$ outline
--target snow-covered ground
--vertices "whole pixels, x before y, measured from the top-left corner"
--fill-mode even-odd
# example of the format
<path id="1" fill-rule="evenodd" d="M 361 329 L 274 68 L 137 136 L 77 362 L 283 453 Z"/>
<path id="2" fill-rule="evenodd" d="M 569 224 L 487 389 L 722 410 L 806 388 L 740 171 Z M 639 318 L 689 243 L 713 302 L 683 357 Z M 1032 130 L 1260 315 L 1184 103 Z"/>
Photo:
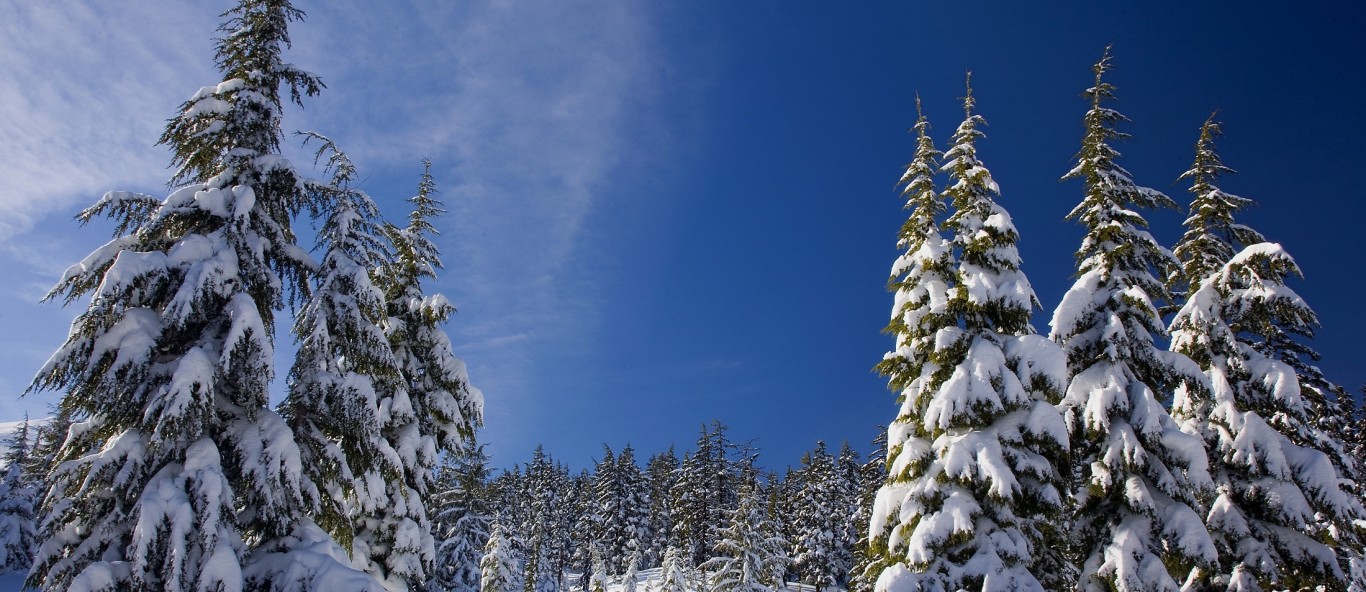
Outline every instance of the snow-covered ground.
<path id="1" fill-rule="evenodd" d="M 24 574 L 0 574 L 0 592 L 21 592 Z M 647 592 L 651 589 L 653 581 L 659 577 L 659 569 L 651 569 L 640 571 L 640 582 L 637 589 L 640 592 Z M 788 582 L 787 586 L 776 592 L 815 592 L 812 586 Z M 608 584 L 607 592 L 621 592 L 623 588 L 618 582 Z M 826 592 L 838 592 L 828 588 Z"/>

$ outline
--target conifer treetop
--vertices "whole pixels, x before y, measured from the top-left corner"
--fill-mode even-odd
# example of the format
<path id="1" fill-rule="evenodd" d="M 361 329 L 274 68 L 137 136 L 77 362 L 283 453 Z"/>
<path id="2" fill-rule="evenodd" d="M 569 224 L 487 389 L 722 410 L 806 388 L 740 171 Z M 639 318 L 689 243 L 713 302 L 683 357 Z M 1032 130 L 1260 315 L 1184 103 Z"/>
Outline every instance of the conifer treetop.
<path id="1" fill-rule="evenodd" d="M 1177 179 L 1192 181 L 1189 192 L 1193 194 L 1189 215 L 1184 224 L 1187 229 L 1172 251 L 1181 263 L 1180 276 L 1173 275 L 1169 283 L 1174 288 L 1182 285 L 1192 290 L 1197 289 L 1201 281 L 1216 271 L 1240 249 L 1264 241 L 1264 237 L 1258 231 L 1234 221 L 1234 214 L 1252 204 L 1252 200 L 1224 192 L 1215 183 L 1220 176 L 1237 172 L 1222 163 L 1214 142 L 1222 133 L 1221 126 L 1215 119 L 1217 111 L 1209 116 L 1203 124 L 1195 148 L 1195 158 L 1191 167 Z"/>
<path id="2" fill-rule="evenodd" d="M 1034 333 L 1029 321 L 1031 313 L 1039 304 L 1030 284 L 1020 269 L 1020 259 L 1016 245 L 1019 237 L 1008 212 L 996 202 L 993 196 L 1000 196 L 1000 188 L 977 156 L 976 141 L 986 135 L 979 129 L 987 123 L 982 116 L 974 112 L 975 104 L 969 71 L 967 75 L 966 95 L 963 99 L 964 119 L 955 132 L 942 169 L 950 174 L 952 183 L 943 192 L 952 202 L 954 210 L 945 227 L 954 233 L 952 243 L 960 251 L 957 283 L 952 308 L 962 315 L 965 329 L 982 329 L 1013 335 Z"/>
<path id="3" fill-rule="evenodd" d="M 954 278 L 952 245 L 940 233 L 939 220 L 947 210 L 943 196 L 935 189 L 934 176 L 940 169 L 939 160 L 943 155 L 935 146 L 929 135 L 930 126 L 917 96 L 917 120 L 912 129 L 916 134 L 916 151 L 899 182 L 906 201 L 905 208 L 911 211 L 900 231 L 897 244 L 904 252 L 893 264 L 888 286 L 895 294 L 890 321 L 883 331 L 895 336 L 895 348 L 875 367 L 878 372 L 888 377 L 890 390 L 901 392 L 920 374 L 926 362 L 925 344 L 940 328 L 956 322 L 949 309 L 950 289 Z"/>

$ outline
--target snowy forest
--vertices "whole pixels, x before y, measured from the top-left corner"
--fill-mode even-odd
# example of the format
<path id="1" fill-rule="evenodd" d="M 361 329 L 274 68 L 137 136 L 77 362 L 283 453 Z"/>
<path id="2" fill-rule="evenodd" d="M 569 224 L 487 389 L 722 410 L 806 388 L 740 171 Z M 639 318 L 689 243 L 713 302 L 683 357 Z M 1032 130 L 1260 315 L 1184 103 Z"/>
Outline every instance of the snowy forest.
<path id="1" fill-rule="evenodd" d="M 1116 147 L 1129 120 L 1114 108 L 1110 49 L 1096 62 L 1079 110 L 1084 132 L 1071 169 L 1058 172 L 1080 199 L 1067 218 L 1084 229 L 1073 283 L 1047 319 L 1021 264 L 1018 232 L 977 149 L 985 125 L 968 74 L 960 122 L 940 138 L 917 103 L 914 152 L 897 184 L 906 210 L 890 272 L 889 353 L 868 363 L 886 378 L 897 408 L 871 454 L 814 441 L 798 465 L 777 474 L 757 464 L 757 450 L 714 420 L 689 447 L 644 452 L 605 445 L 592 470 L 574 471 L 539 447 L 525 465 L 496 471 L 479 441 L 485 404 L 446 330 L 455 305 L 424 287 L 443 269 L 434 224 L 444 211 L 428 161 L 400 222 L 389 222 L 360 184 L 359 165 L 322 131 L 285 133 L 284 107 L 323 92 L 320 78 L 282 59 L 302 13 L 285 0 L 242 0 L 224 16 L 214 60 L 222 79 L 191 94 L 159 138 L 176 165 L 167 196 L 111 191 L 79 215 L 114 235 L 62 275 L 47 299 L 82 308 L 64 342 L 35 376 L 29 390 L 62 393 L 52 417 L 22 424 L 8 439 L 0 490 L 0 573 L 21 574 L 24 588 L 72 592 L 167 591 L 699 592 L 1205 591 L 1321 590 L 1366 592 L 1366 432 L 1357 398 L 1318 369 L 1312 339 L 1321 320 L 1289 284 L 1302 275 L 1289 250 L 1236 219 L 1254 200 L 1223 192 L 1217 112 L 1193 133 L 1186 204 L 1135 181 Z M 1161 209 L 1188 211 L 1179 241 L 1166 246 L 1151 233 L 1144 213 Z M 315 153 L 316 179 L 281 155 L 291 140 Z M 272 361 L 284 338 L 298 345 L 288 369 Z M 276 375 L 286 392 L 271 400 Z"/>

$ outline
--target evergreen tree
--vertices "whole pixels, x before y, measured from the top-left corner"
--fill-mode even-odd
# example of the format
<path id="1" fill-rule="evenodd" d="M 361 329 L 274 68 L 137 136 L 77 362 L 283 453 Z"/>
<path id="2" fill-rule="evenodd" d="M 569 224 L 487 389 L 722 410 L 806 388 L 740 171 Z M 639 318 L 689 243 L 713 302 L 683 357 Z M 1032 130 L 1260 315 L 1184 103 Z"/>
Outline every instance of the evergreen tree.
<path id="1" fill-rule="evenodd" d="M 649 497 L 649 483 L 645 474 L 635 462 L 634 451 L 628 444 L 617 458 L 616 476 L 620 483 L 619 487 L 622 503 L 620 507 L 621 533 L 617 545 L 622 563 L 623 572 L 634 561 L 638 570 L 645 556 L 651 536 L 649 528 L 649 513 L 651 501 Z"/>
<path id="2" fill-rule="evenodd" d="M 437 477 L 438 491 L 433 497 L 435 503 L 433 521 L 436 542 L 436 559 L 432 573 L 431 588 L 446 592 L 477 592 L 480 588 L 480 562 L 490 534 L 491 517 L 486 494 L 487 467 L 488 457 L 481 445 L 476 445 L 472 440 L 457 453 L 447 454 Z"/>
<path id="3" fill-rule="evenodd" d="M 685 455 L 680 470 L 678 480 L 671 495 L 675 536 L 689 553 L 695 565 L 707 560 L 718 539 L 720 526 L 728 521 L 730 512 L 737 506 L 739 477 L 742 463 L 734 461 L 731 457 L 732 444 L 725 435 L 726 426 L 713 419 L 710 430 L 704 425 L 697 441 L 697 450 Z"/>
<path id="4" fill-rule="evenodd" d="M 480 592 L 517 592 L 515 573 L 518 569 L 518 560 L 509 544 L 507 532 L 503 522 L 495 520 L 488 541 L 484 547 L 483 556 L 480 561 Z"/>
<path id="5" fill-rule="evenodd" d="M 738 487 L 743 463 L 730 458 L 733 445 L 725 436 L 725 425 L 713 419 L 711 428 L 703 426 L 697 440 L 697 450 L 684 456 L 675 490 L 671 493 L 675 534 L 693 556 L 693 565 L 700 565 L 708 559 L 719 538 L 719 528 L 729 520 L 729 515 L 739 502 Z"/>
<path id="6" fill-rule="evenodd" d="M 637 592 L 639 586 L 640 580 L 639 568 L 641 555 L 639 552 L 633 552 L 627 561 L 627 565 L 623 574 L 621 584 L 622 588 L 622 592 Z"/>
<path id="7" fill-rule="evenodd" d="M 910 440 L 914 425 L 920 421 L 918 403 L 907 390 L 930 365 L 929 353 L 933 350 L 933 339 L 939 329 L 956 324 L 948 309 L 949 291 L 954 278 L 954 260 L 951 246 L 941 233 L 940 222 L 948 210 L 943 197 L 936 189 L 934 178 L 942 155 L 929 135 L 930 124 L 917 95 L 917 120 L 912 129 L 916 134 L 916 152 L 899 181 L 910 215 L 900 230 L 897 245 L 904 252 L 893 264 L 887 287 L 895 293 L 891 319 L 884 332 L 894 336 L 895 346 L 874 369 L 888 378 L 888 389 L 898 393 L 899 413 L 883 437 L 885 454 L 881 472 L 886 476 L 870 504 L 872 513 L 862 581 L 871 586 L 886 569 L 901 562 L 901 552 L 889 546 L 892 528 L 900 520 L 900 500 L 906 493 L 895 481 L 905 478 L 887 473 L 890 460 L 898 457 Z"/>
<path id="8" fill-rule="evenodd" d="M 1312 309 L 1284 283 L 1287 276 L 1300 274 L 1298 267 L 1279 245 L 1262 242 L 1262 234 L 1232 221 L 1234 212 L 1251 201 L 1224 193 L 1213 183 L 1218 175 L 1233 172 L 1219 161 L 1213 142 L 1220 129 L 1212 115 L 1202 127 L 1193 167 L 1182 178 L 1192 179 L 1194 198 L 1185 236 L 1178 248 L 1191 294 L 1172 322 L 1172 348 L 1197 362 L 1210 382 L 1210 393 L 1179 391 L 1172 412 L 1186 431 L 1201 437 L 1210 451 L 1210 469 L 1216 490 L 1205 522 L 1219 552 L 1220 569 L 1199 572 L 1195 578 L 1223 589 L 1241 591 L 1332 586 L 1344 578 L 1333 549 L 1318 538 L 1344 539 L 1342 535 L 1353 535 L 1352 519 L 1361 515 L 1361 502 L 1340 489 L 1342 466 L 1351 467 L 1340 441 L 1311 424 L 1312 408 L 1293 367 L 1256 349 L 1281 327 L 1312 327 L 1317 321 Z M 1328 441 L 1327 451 L 1313 446 Z M 1325 520 L 1331 529 L 1315 528 Z"/>
<path id="9" fill-rule="evenodd" d="M 308 589 L 325 579 L 359 589 L 375 589 L 372 581 L 347 566 L 345 554 L 311 519 L 299 453 L 288 425 L 267 406 L 273 367 L 275 314 L 313 264 L 296 244 L 290 222 L 311 199 L 291 164 L 280 157 L 282 91 L 296 101 L 321 89 L 318 78 L 283 61 L 282 52 L 289 44 L 288 24 L 304 16 L 286 0 L 242 0 L 227 13 L 215 50 L 222 83 L 202 89 L 184 103 L 159 140 L 172 149 L 176 188 L 164 199 L 113 191 L 79 216 L 83 222 L 105 215 L 115 218 L 115 238 L 69 269 L 47 298 L 70 301 L 89 296 L 89 305 L 73 324 L 68 338 L 38 374 L 29 390 L 63 390 L 60 413 L 75 423 L 55 456 L 39 547 L 26 585 L 46 589 L 267 590 Z"/>
<path id="10" fill-rule="evenodd" d="M 887 569 L 879 581 L 879 590 L 1043 590 L 1032 569 L 1033 549 L 1043 538 L 1035 523 L 1057 514 L 1061 506 L 1060 477 L 1053 463 L 1067 448 L 1065 428 L 1052 403 L 1058 400 L 1065 379 L 1057 347 L 1034 334 L 1028 318 L 1038 303 L 1020 265 L 1016 244 L 1018 236 L 1008 213 L 992 199 L 999 189 L 977 156 L 976 147 L 984 120 L 973 112 L 975 104 L 970 85 L 964 101 L 965 118 L 956 131 L 942 169 L 949 174 L 948 196 L 956 210 L 947 222 L 959 260 L 946 309 L 957 321 L 937 329 L 928 361 L 903 392 L 907 405 L 902 412 L 916 421 L 896 424 L 888 440 L 898 442 L 890 483 L 879 496 L 878 507 L 899 508 L 900 523 L 889 536 L 886 549 L 899 563 Z"/>
<path id="11" fill-rule="evenodd" d="M 733 512 L 715 547 L 715 556 L 700 567 L 708 573 L 706 592 L 770 592 L 782 586 L 782 582 L 774 580 L 774 576 L 783 573 L 789 560 L 784 550 L 787 543 L 776 535 L 776 525 L 766 516 L 757 483 L 749 483 L 741 491 L 739 504 Z"/>
<path id="12" fill-rule="evenodd" d="M 1172 251 L 1180 263 L 1168 283 L 1174 293 L 1198 289 L 1200 282 L 1222 268 L 1242 247 L 1263 242 L 1265 237 L 1251 228 L 1234 222 L 1234 214 L 1253 202 L 1248 199 L 1224 192 L 1215 183 L 1220 176 L 1235 172 L 1221 162 L 1214 141 L 1222 132 L 1212 113 L 1202 126 L 1195 148 L 1195 160 L 1190 169 L 1181 175 L 1180 180 L 1189 180 L 1193 183 L 1189 190 L 1193 195 L 1189 216 L 1184 223 L 1186 230 Z"/>
<path id="13" fill-rule="evenodd" d="M 1308 419 L 1292 367 L 1258 353 L 1249 343 L 1263 337 L 1259 328 L 1293 315 L 1303 321 L 1314 313 L 1283 283 L 1286 276 L 1300 271 L 1278 244 L 1261 243 L 1247 247 L 1203 281 L 1173 321 L 1173 349 L 1191 357 L 1204 369 L 1213 389 L 1208 397 L 1178 396 L 1174 412 L 1187 430 L 1204 438 L 1212 452 L 1210 460 L 1216 495 L 1205 520 L 1220 557 L 1220 570 L 1202 569 L 1198 575 L 1221 589 L 1241 591 L 1332 586 L 1344 578 L 1333 550 L 1313 535 L 1316 516 L 1326 516 L 1345 527 L 1362 512 L 1360 502 L 1340 490 L 1338 474 L 1327 455 L 1313 448 L 1296 445 L 1277 427 L 1288 424 L 1302 424 Z"/>
<path id="14" fill-rule="evenodd" d="M 595 549 L 591 553 L 591 572 L 586 589 L 590 592 L 606 592 L 607 581 L 608 577 L 606 563 L 600 552 Z"/>
<path id="15" fill-rule="evenodd" d="M 882 570 L 880 562 L 885 561 L 873 552 L 870 527 L 874 514 L 875 501 L 878 492 L 887 479 L 886 446 L 887 430 L 880 426 L 873 441 L 874 451 L 860 468 L 859 472 L 856 502 L 858 508 L 854 525 L 857 531 L 848 581 L 849 592 L 873 592 L 875 582 Z"/>
<path id="16" fill-rule="evenodd" d="M 859 540 L 866 536 L 867 523 L 871 516 L 871 503 L 866 509 L 860 505 L 860 498 L 863 488 L 863 461 L 860 454 L 845 440 L 835 461 L 834 497 L 836 510 L 839 514 L 836 526 L 833 548 L 836 578 L 840 584 L 847 588 L 855 561 L 855 554 L 860 544 Z"/>
<path id="17" fill-rule="evenodd" d="M 400 384 L 379 394 L 381 433 L 397 454 L 402 478 L 389 483 L 390 504 L 368 517 L 357 535 L 354 556 L 370 572 L 397 589 L 420 588 L 427 579 L 435 554 L 430 521 L 424 503 L 440 453 L 455 451 L 482 423 L 483 394 L 470 385 L 464 363 L 454 356 L 448 335 L 441 327 L 456 310 L 444 296 L 424 294 L 422 280 L 433 277 L 440 266 L 439 252 L 430 237 L 436 233 L 431 220 L 442 213 L 429 163 L 425 161 L 417 195 L 408 200 L 415 206 L 404 229 L 386 225 L 385 231 L 394 251 L 393 259 L 374 270 L 376 284 L 382 291 L 389 310 L 383 325 L 403 378 Z"/>
<path id="18" fill-rule="evenodd" d="M 1102 79 L 1110 67 L 1109 49 L 1094 67 L 1095 83 L 1084 95 L 1090 103 L 1078 164 L 1063 179 L 1082 179 L 1085 196 L 1068 217 L 1085 225 L 1086 235 L 1078 252 L 1079 276 L 1054 313 L 1051 338 L 1063 347 L 1072 378 L 1061 406 L 1071 437 L 1073 455 L 1080 469 L 1075 525 L 1084 559 L 1079 587 L 1084 590 L 1175 590 L 1193 566 L 1212 567 L 1217 555 L 1195 507 L 1195 493 L 1210 488 L 1204 448 L 1197 439 L 1180 432 L 1162 402 L 1180 383 L 1203 389 L 1198 371 L 1186 358 L 1157 349 L 1153 338 L 1164 330 L 1156 305 L 1168 296 L 1153 270 L 1167 271 L 1176 263 L 1147 232 L 1138 208 L 1175 207 L 1172 201 L 1160 192 L 1136 185 L 1116 160 L 1119 154 L 1109 143 L 1127 136 L 1114 128 L 1127 118 L 1104 105 L 1114 98 L 1114 87 Z"/>
<path id="19" fill-rule="evenodd" d="M 596 502 L 594 518 L 595 546 L 604 562 L 607 576 L 620 574 L 619 567 L 623 564 L 622 542 L 625 538 L 625 501 L 618 472 L 619 467 L 614 452 L 604 444 L 604 458 L 597 463 L 594 475 L 593 489 Z"/>
<path id="20" fill-rule="evenodd" d="M 400 476 L 397 454 L 381 436 L 376 392 L 392 389 L 399 378 L 399 369 L 380 324 L 386 312 L 383 294 L 371 283 L 370 270 L 389 257 L 377 222 L 379 211 L 370 197 L 350 186 L 356 177 L 355 167 L 330 139 L 311 133 L 308 138 L 319 141 L 318 157 L 328 154 L 327 169 L 333 173 L 329 183 L 309 182 L 306 186 L 317 195 L 318 209 L 330 212 L 318 234 L 318 245 L 325 253 L 315 276 L 317 282 L 295 319 L 294 332 L 299 345 L 289 376 L 287 396 L 278 409 L 294 433 L 304 471 L 304 493 L 314 506 L 315 520 L 343 546 L 351 547 L 355 514 L 369 515 L 389 504 L 384 484 Z"/>
<path id="21" fill-rule="evenodd" d="M 837 586 L 842 578 L 836 542 L 843 534 L 841 526 L 848 517 L 840 506 L 833 458 L 829 455 L 824 442 L 818 442 L 815 449 L 803 455 L 801 468 L 784 482 L 793 490 L 795 515 L 787 516 L 794 526 L 792 555 L 794 567 L 802 582 L 814 586 L 817 591 Z"/>
<path id="22" fill-rule="evenodd" d="M 696 589 L 695 576 L 687 558 L 687 554 L 678 547 L 673 545 L 668 545 L 664 553 L 659 578 L 651 592 L 691 592 Z"/>
<path id="23" fill-rule="evenodd" d="M 929 133 L 930 125 L 917 96 L 917 120 L 912 130 L 916 132 L 917 149 L 899 181 L 910 215 L 900 230 L 897 246 L 905 251 L 893 265 L 888 285 L 895 295 L 891 319 L 884 331 L 896 337 L 895 347 L 875 369 L 889 379 L 889 388 L 900 393 L 920 375 L 929 361 L 926 353 L 932 350 L 929 344 L 940 328 L 953 324 L 954 320 L 947 307 L 954 274 L 954 263 L 951 245 L 941 234 L 939 224 L 947 209 L 944 199 L 936 189 L 934 179 L 942 153 L 936 149 Z"/>
<path id="24" fill-rule="evenodd" d="M 3 475 L 0 479 L 0 574 L 15 571 L 27 571 L 32 564 L 33 552 L 37 545 L 37 536 L 35 502 L 40 494 L 41 481 L 35 481 L 25 469 L 29 460 L 31 447 L 30 423 L 27 416 L 6 443 L 8 449 L 4 457 Z"/>
<path id="25" fill-rule="evenodd" d="M 644 561 L 646 567 L 662 566 L 665 552 L 673 536 L 673 526 L 671 493 L 679 477 L 679 461 L 672 446 L 664 453 L 655 455 L 650 458 L 645 469 L 649 483 L 649 497 L 648 530 L 650 537 Z"/>

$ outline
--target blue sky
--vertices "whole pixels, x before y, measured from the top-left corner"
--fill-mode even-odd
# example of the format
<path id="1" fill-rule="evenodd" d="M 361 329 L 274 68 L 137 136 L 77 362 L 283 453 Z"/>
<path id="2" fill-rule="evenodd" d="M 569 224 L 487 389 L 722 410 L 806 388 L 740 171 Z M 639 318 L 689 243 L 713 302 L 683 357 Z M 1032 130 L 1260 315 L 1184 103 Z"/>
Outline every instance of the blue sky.
<path id="1" fill-rule="evenodd" d="M 438 223 L 447 269 L 429 289 L 447 294 L 461 310 L 447 329 L 489 404 L 483 434 L 500 467 L 526 460 L 537 443 L 573 466 L 586 466 L 605 444 L 652 453 L 673 444 L 689 449 L 702 423 L 718 417 L 738 440 L 754 439 L 772 469 L 792 463 L 818 439 L 866 444 L 895 413 L 894 397 L 869 370 L 891 343 L 881 332 L 892 302 L 883 287 L 904 213 L 893 185 L 913 150 L 914 94 L 921 94 L 941 148 L 960 119 L 963 73 L 972 69 L 979 110 L 990 123 L 978 152 L 1002 188 L 1001 202 L 1017 219 L 1026 269 L 1044 305 L 1033 323 L 1041 333 L 1067 284 L 1081 230 L 1062 218 L 1081 197 L 1077 183 L 1058 183 L 1077 147 L 1090 64 L 1113 42 L 1120 110 L 1132 119 L 1122 162 L 1138 180 L 1188 203 L 1184 185 L 1173 182 L 1189 163 L 1198 126 L 1216 107 L 1225 126 L 1222 155 L 1238 171 L 1223 187 L 1261 203 L 1242 218 L 1297 256 L 1307 278 L 1294 284 L 1325 322 L 1315 343 L 1329 377 L 1352 388 L 1366 380 L 1355 336 L 1366 331 L 1355 305 L 1366 288 L 1355 260 L 1364 255 L 1358 229 L 1366 214 L 1356 176 L 1366 158 L 1363 8 L 1351 3 L 1235 3 L 929 3 L 506 1 L 296 2 L 309 18 L 294 28 L 293 62 L 322 76 L 329 89 L 287 114 L 286 129 L 321 130 L 350 152 L 388 216 L 400 218 L 428 156 L 450 213 Z M 0 421 L 42 412 L 55 395 L 16 396 L 59 342 L 76 310 L 36 302 L 62 271 L 107 237 L 101 229 L 80 229 L 69 217 L 110 189 L 163 193 L 169 152 L 153 144 L 177 105 L 202 85 L 216 83 L 211 38 L 225 1 L 132 3 L 7 3 L 0 10 L 0 275 L 0 392 Z M 1151 213 L 1155 233 L 1169 243 L 1179 234 L 1180 212 Z"/>

